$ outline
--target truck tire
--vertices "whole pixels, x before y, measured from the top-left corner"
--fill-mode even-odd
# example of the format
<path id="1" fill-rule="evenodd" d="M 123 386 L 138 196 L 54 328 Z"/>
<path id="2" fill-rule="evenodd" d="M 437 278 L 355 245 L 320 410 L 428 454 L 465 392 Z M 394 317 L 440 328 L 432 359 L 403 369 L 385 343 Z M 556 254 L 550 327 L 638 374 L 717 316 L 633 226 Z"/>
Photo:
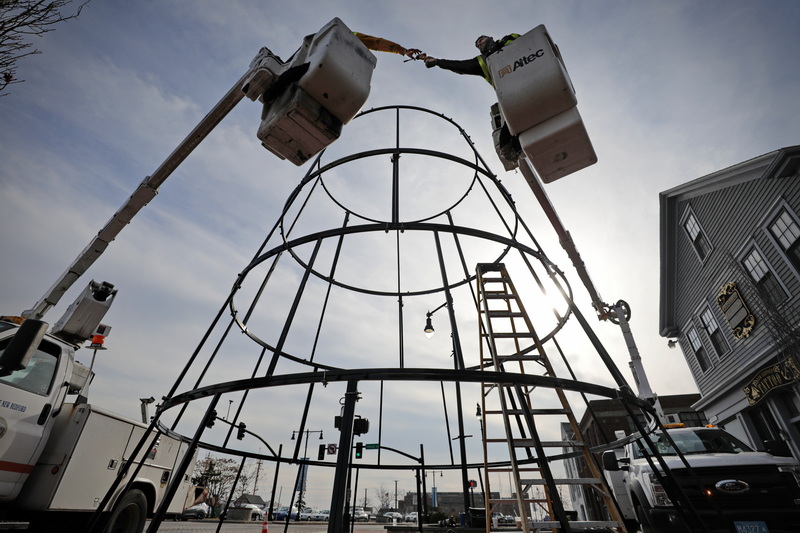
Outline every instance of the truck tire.
<path id="1" fill-rule="evenodd" d="M 115 506 L 109 518 L 107 526 L 103 533 L 141 533 L 144 528 L 147 516 L 147 500 L 143 492 L 137 489 L 132 489 L 122 496 Z"/>
<path id="2" fill-rule="evenodd" d="M 639 527 L 636 531 L 643 533 L 658 533 L 658 529 L 650 525 L 649 517 L 646 511 L 641 505 L 636 505 L 635 511 L 639 525 Z"/>

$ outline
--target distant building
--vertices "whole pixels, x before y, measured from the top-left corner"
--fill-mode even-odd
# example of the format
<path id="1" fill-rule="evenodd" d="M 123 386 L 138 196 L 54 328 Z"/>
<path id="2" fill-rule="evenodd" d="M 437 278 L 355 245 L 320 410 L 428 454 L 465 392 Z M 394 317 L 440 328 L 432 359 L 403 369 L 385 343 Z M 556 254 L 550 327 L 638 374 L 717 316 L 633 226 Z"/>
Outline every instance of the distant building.
<path id="1" fill-rule="evenodd" d="M 776 150 L 660 193 L 660 245 L 661 265 L 660 334 L 680 346 L 702 397 L 693 406 L 706 414 L 710 422 L 724 428 L 759 449 L 765 449 L 765 441 L 800 459 L 800 391 L 798 387 L 800 342 L 798 313 L 800 306 L 800 145 Z"/>
<path id="2" fill-rule="evenodd" d="M 243 494 L 234 501 L 234 506 L 237 507 L 241 506 L 243 504 L 252 504 L 256 505 L 261 508 L 263 508 L 268 504 L 261 497 L 257 495 L 247 494 Z"/>

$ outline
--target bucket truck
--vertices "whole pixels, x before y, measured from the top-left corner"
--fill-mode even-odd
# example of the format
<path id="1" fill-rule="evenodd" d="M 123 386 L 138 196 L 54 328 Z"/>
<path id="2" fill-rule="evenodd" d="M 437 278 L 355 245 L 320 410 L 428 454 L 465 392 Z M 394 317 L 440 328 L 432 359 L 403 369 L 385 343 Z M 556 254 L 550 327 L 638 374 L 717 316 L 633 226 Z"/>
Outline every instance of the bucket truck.
<path id="1" fill-rule="evenodd" d="M 175 494 L 190 492 L 189 479 L 174 481 L 171 474 L 189 452 L 187 443 L 161 426 L 151 447 L 138 445 L 148 426 L 144 423 L 124 418 L 88 402 L 88 389 L 93 377 L 91 369 L 74 359 L 82 343 L 91 342 L 87 350 L 103 350 L 103 340 L 110 328 L 100 323 L 118 291 L 111 284 L 92 281 L 49 332 L 43 317 L 88 269 L 131 220 L 156 195 L 161 184 L 245 96 L 264 105 L 257 135 L 265 149 L 299 166 L 338 138 L 342 126 L 355 116 L 367 98 L 376 59 L 340 19 L 334 19 L 316 33 L 305 37 L 299 50 L 286 62 L 263 47 L 252 61 L 247 71 L 152 174 L 147 177 L 35 305 L 20 316 L 0 318 L 0 518 L 28 521 L 30 531 L 79 531 L 88 523 L 105 527 L 105 531 L 142 532 L 147 517 L 152 515 L 173 482 L 186 486 Z M 185 502 L 176 498 L 166 512 L 180 514 Z M 129 476 L 109 498 L 107 493 L 118 477 Z M 142 463 L 130 472 L 122 467 Z"/>

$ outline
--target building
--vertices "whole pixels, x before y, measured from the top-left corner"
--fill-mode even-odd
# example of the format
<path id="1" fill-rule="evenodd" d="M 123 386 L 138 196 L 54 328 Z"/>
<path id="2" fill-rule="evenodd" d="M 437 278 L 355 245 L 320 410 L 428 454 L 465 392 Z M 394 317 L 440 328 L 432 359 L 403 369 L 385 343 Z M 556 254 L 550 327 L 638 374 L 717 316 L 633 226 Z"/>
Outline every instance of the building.
<path id="1" fill-rule="evenodd" d="M 463 492 L 451 492 L 437 491 L 437 509 L 447 515 L 452 515 L 457 517 L 464 512 L 464 497 Z M 416 493 L 408 491 L 399 504 L 399 508 L 403 514 L 417 510 L 417 502 Z M 484 500 L 483 493 L 478 486 L 470 491 L 470 507 L 480 508 L 484 508 Z M 427 497 L 428 510 L 433 509 L 430 492 Z M 491 498 L 500 498 L 500 494 L 492 491 Z"/>
<path id="2" fill-rule="evenodd" d="M 680 345 L 701 396 L 694 409 L 704 412 L 710 422 L 724 428 L 760 450 L 769 446 L 800 459 L 800 413 L 798 313 L 800 304 L 800 145 L 776 150 L 660 193 L 660 255 L 661 259 L 660 332 L 671 346 Z"/>
<path id="3" fill-rule="evenodd" d="M 263 509 L 268 504 L 262 498 L 261 496 L 250 494 L 243 494 L 234 501 L 234 507 L 240 507 L 246 504 L 250 504 L 257 505 L 258 507 Z"/>

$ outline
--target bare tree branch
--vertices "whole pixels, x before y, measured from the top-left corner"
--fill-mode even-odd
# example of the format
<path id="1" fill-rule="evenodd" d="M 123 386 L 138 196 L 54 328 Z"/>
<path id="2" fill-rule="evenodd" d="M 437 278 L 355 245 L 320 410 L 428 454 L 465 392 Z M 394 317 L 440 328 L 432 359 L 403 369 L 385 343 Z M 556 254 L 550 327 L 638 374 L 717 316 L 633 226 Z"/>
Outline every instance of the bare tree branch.
<path id="1" fill-rule="evenodd" d="M 20 59 L 31 55 L 40 54 L 41 51 L 33 47 L 33 43 L 28 40 L 32 37 L 40 37 L 46 33 L 54 30 L 53 26 L 60 22 L 76 18 L 80 15 L 83 8 L 90 0 L 84 0 L 73 14 L 65 14 L 66 7 L 74 0 L 0 0 L 0 97 L 10 93 L 5 92 L 10 85 L 24 82 L 17 75 L 17 66 Z"/>

